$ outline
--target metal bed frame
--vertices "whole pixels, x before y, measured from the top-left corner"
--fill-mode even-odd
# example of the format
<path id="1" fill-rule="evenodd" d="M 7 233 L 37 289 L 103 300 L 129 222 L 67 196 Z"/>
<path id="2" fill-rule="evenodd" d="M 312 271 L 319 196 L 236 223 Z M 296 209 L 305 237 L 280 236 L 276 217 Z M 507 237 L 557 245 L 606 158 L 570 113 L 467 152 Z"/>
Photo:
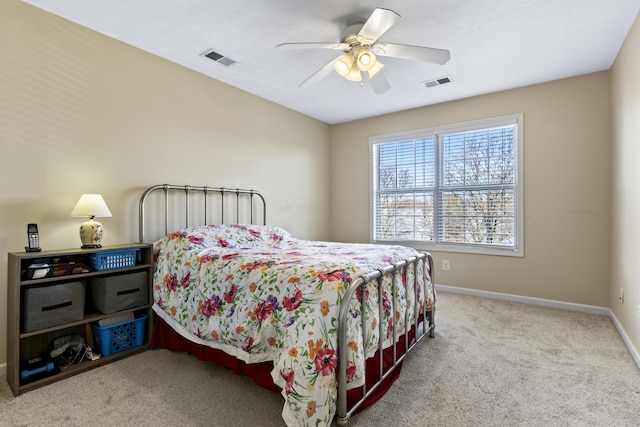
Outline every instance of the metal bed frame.
<path id="1" fill-rule="evenodd" d="M 346 426 L 350 417 L 395 369 L 423 337 L 435 337 L 435 287 L 432 290 L 434 300 L 431 310 L 427 311 L 427 300 L 424 301 L 422 313 L 419 313 L 419 290 L 417 273 L 421 264 L 423 273 L 429 271 L 431 284 L 434 280 L 433 259 L 429 253 L 422 251 L 419 255 L 360 276 L 347 288 L 339 311 L 338 328 L 338 396 L 336 406 L 336 423 L 341 426 Z M 347 401 L 347 323 L 351 301 L 359 287 L 365 287 L 373 283 L 380 291 L 384 275 L 392 274 L 392 288 L 394 295 L 398 284 L 396 271 L 405 272 L 412 265 L 414 269 L 415 308 L 413 329 L 407 327 L 399 337 L 395 326 L 396 318 L 392 315 L 393 343 L 393 363 L 385 369 L 383 353 L 384 349 L 382 339 L 376 351 L 379 359 L 378 378 L 375 384 L 367 386 L 366 382 L 361 387 L 362 397 L 349 408 Z M 262 224 L 266 226 L 266 202 L 262 194 L 255 190 L 235 189 L 199 186 L 162 184 L 148 188 L 140 198 L 139 209 L 139 234 L 140 242 L 149 242 L 145 224 L 148 219 L 146 212 L 145 205 L 150 194 L 161 190 L 164 194 L 164 234 L 174 230 L 170 228 L 171 205 L 170 200 L 172 193 L 184 193 L 185 227 L 190 227 L 192 217 L 191 206 L 191 198 L 198 194 L 204 198 L 202 219 L 198 225 L 207 224 L 209 201 L 207 196 L 217 197 L 220 205 L 220 223 L 224 225 L 225 201 L 235 202 L 235 221 L 240 224 L 242 207 L 248 207 L 250 224 L 254 224 L 254 218 L 262 211 Z M 361 312 L 364 336 L 366 320 L 365 300 L 363 297 Z M 404 338 L 404 354 L 398 354 L 397 342 Z M 382 304 L 383 292 L 378 292 L 379 300 L 380 319 L 384 309 Z M 428 281 L 424 279 L 422 293 L 426 299 Z M 383 336 L 383 322 L 379 322 L 380 336 Z M 409 326 L 407 310 L 405 311 L 405 325 Z M 254 208 L 254 199 L 259 202 L 259 208 Z M 370 349 L 364 348 L 365 355 Z M 393 306 L 396 298 L 391 298 Z M 411 337 L 412 329 L 416 336 Z M 363 343 L 367 342 L 363 335 Z"/>
<path id="2" fill-rule="evenodd" d="M 231 195 L 232 202 L 235 198 L 235 213 L 236 223 L 240 223 L 242 210 L 241 206 L 249 209 L 249 223 L 254 224 L 254 217 L 257 213 L 253 202 L 255 197 L 260 199 L 262 207 L 262 224 L 266 226 L 266 202 L 262 194 L 254 190 L 221 188 L 215 187 L 165 184 L 160 184 L 148 188 L 143 194 L 140 199 L 139 206 L 139 236 L 140 242 L 145 242 L 146 238 L 146 228 L 145 203 L 150 195 L 157 191 L 162 190 L 164 194 L 164 235 L 169 232 L 169 225 L 178 225 L 170 221 L 170 196 L 171 192 L 183 192 L 185 196 L 185 218 L 184 227 L 189 227 L 192 219 L 191 202 L 191 195 L 193 192 L 202 193 L 203 201 L 203 215 L 198 225 L 203 225 L 210 222 L 211 218 L 208 211 L 209 203 L 208 196 L 217 197 L 220 204 L 220 223 L 225 224 L 225 203 Z M 242 201 L 246 202 L 241 205 Z"/>

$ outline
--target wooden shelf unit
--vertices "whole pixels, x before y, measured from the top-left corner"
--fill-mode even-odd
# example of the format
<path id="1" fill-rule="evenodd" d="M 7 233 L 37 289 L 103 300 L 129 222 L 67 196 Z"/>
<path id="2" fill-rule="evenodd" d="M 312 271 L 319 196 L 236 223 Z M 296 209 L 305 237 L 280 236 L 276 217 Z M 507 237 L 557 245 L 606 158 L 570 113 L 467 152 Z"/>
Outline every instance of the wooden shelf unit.
<path id="1" fill-rule="evenodd" d="M 148 349 L 152 330 L 153 314 L 151 309 L 152 303 L 152 281 L 153 271 L 152 244 L 126 244 L 92 249 L 79 249 L 51 250 L 39 252 L 13 252 L 8 254 L 7 312 L 7 382 L 15 396 L 28 391 Z M 23 312 L 22 291 L 27 287 L 37 285 L 53 285 L 80 280 L 88 281 L 91 277 L 103 277 L 142 272 L 147 271 L 148 304 L 108 314 L 101 313 L 94 308 L 90 297 L 89 284 L 86 284 L 86 300 L 83 319 L 34 331 L 24 332 L 22 324 Z M 79 334 L 84 336 L 91 323 L 107 317 L 123 314 L 129 312 L 143 313 L 147 315 L 143 345 L 110 354 L 93 361 L 86 361 L 61 369 L 56 368 L 56 373 L 27 382 L 21 382 L 20 377 L 21 363 L 32 358 L 49 351 L 52 340 L 61 336 Z M 26 272 L 29 265 L 42 259 L 54 259 L 59 258 L 84 264 L 92 269 L 88 272 L 35 279 L 28 279 Z M 99 271 L 93 269 L 90 260 L 91 254 L 113 251 L 140 249 L 141 257 L 135 266 Z"/>

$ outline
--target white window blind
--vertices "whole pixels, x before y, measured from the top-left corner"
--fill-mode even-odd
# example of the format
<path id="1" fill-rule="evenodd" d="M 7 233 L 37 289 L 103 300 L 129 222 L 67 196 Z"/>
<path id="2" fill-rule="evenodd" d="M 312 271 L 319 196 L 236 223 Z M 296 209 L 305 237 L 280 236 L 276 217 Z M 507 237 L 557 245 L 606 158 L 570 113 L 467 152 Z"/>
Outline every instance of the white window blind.
<path id="1" fill-rule="evenodd" d="M 376 240 L 415 241 L 433 240 L 434 229 L 434 183 L 435 173 L 434 138 L 420 138 L 396 143 L 379 144 L 378 149 L 378 171 L 376 215 L 377 220 L 376 229 Z"/>
<path id="2" fill-rule="evenodd" d="M 407 133 L 372 138 L 372 237 L 375 242 L 400 242 L 446 250 L 522 255 L 522 203 L 520 129 L 522 115 L 510 116 Z"/>

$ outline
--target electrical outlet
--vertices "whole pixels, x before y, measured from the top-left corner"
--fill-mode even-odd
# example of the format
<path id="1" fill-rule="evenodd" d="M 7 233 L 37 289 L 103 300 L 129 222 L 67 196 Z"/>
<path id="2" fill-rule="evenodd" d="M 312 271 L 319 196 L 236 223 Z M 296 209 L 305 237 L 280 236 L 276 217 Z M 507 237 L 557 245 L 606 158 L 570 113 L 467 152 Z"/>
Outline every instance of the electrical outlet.
<path id="1" fill-rule="evenodd" d="M 619 301 L 622 305 L 624 302 L 624 289 L 622 288 L 620 288 Z"/>
<path id="2" fill-rule="evenodd" d="M 442 263 L 442 270 L 447 271 L 451 270 L 450 269 L 450 265 L 449 260 L 443 260 Z"/>
<path id="3" fill-rule="evenodd" d="M 640 304 L 637 309 L 637 320 L 639 324 L 640 322 Z"/>

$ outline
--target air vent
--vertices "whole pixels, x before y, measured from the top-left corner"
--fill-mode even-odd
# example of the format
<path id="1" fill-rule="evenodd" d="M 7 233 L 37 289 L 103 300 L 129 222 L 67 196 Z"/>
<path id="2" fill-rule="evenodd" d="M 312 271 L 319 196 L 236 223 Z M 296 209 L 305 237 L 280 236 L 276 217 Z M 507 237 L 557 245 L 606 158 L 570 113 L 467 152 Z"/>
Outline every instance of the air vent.
<path id="1" fill-rule="evenodd" d="M 201 54 L 201 55 L 206 57 L 227 67 L 234 65 L 237 62 L 233 60 L 218 53 L 211 49 L 209 49 Z"/>
<path id="2" fill-rule="evenodd" d="M 442 77 L 422 82 L 428 88 L 434 87 L 453 82 L 452 78 L 449 76 L 446 76 Z"/>

